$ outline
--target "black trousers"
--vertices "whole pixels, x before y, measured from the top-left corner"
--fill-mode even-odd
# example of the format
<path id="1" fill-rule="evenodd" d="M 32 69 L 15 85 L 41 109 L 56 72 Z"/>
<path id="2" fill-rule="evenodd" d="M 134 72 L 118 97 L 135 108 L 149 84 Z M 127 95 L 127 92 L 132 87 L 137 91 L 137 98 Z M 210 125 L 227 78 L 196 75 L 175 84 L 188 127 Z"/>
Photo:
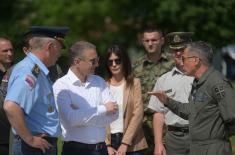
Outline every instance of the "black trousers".
<path id="1" fill-rule="evenodd" d="M 9 144 L 0 144 L 0 154 L 3 155 L 9 155 Z"/>
<path id="2" fill-rule="evenodd" d="M 104 146 L 106 147 L 97 148 L 99 149 L 93 148 L 84 147 L 84 145 L 80 145 L 79 143 L 73 142 L 64 142 L 62 151 L 62 155 L 108 155 L 108 153 L 106 145 Z"/>

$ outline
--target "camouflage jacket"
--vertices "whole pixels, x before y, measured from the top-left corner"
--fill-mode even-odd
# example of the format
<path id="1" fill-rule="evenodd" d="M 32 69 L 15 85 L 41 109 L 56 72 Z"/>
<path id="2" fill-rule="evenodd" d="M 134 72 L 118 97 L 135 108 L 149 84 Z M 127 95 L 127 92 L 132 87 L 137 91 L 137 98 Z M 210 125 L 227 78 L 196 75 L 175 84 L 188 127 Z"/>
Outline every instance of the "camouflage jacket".
<path id="1" fill-rule="evenodd" d="M 8 71 L 1 75 L 0 80 L 1 78 L 0 85 L 0 144 L 9 144 L 10 125 L 6 115 L 3 109 L 3 105 L 4 101 L 7 91 L 7 86 L 9 78 L 11 72 L 13 67 L 11 67 Z"/>
<path id="2" fill-rule="evenodd" d="M 148 61 L 147 55 L 145 55 L 137 60 L 133 65 L 133 70 L 134 76 L 140 79 L 141 83 L 142 94 L 144 106 L 144 110 L 145 114 L 147 111 L 147 107 L 150 97 L 147 93 L 148 91 L 152 91 L 158 77 L 172 69 L 174 65 L 174 61 L 168 55 L 164 53 L 162 53 L 160 60 L 157 62 L 153 62 L 149 60 Z"/>

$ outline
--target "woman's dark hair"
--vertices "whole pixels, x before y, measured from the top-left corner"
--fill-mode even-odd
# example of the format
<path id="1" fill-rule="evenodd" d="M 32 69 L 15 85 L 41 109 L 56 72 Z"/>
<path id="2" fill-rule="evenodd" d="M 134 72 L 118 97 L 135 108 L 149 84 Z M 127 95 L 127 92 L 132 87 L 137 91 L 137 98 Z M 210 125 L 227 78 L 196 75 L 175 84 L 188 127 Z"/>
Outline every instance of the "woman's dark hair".
<path id="1" fill-rule="evenodd" d="M 124 77 L 126 81 L 126 87 L 131 87 L 133 84 L 133 78 L 131 62 L 128 54 L 125 49 L 120 46 L 121 45 L 114 44 L 110 46 L 109 46 L 105 55 L 105 67 L 107 72 L 107 76 L 106 80 L 109 81 L 112 76 L 112 74 L 109 69 L 108 62 L 109 59 L 112 53 L 116 55 L 121 61 L 123 67 L 123 71 Z"/>

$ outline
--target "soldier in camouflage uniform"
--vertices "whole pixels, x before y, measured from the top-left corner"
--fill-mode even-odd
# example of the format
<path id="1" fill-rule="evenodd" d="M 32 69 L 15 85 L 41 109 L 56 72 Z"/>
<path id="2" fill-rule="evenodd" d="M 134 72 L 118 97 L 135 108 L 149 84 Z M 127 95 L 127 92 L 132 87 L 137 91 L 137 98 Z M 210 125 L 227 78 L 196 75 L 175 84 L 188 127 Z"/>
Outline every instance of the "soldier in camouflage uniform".
<path id="1" fill-rule="evenodd" d="M 142 38 L 142 43 L 146 51 L 146 54 L 142 57 L 137 60 L 133 65 L 133 71 L 134 75 L 140 79 L 142 90 L 143 99 L 144 107 L 144 121 L 143 126 L 148 144 L 149 144 L 149 148 L 146 153 L 147 154 L 153 154 L 154 142 L 152 126 L 152 117 L 153 113 L 152 112 L 148 110 L 147 106 L 150 98 L 147 92 L 153 90 L 153 88 L 157 78 L 161 76 L 163 74 L 169 71 L 173 67 L 174 63 L 174 62 L 170 57 L 170 56 L 163 52 L 162 51 L 162 47 L 164 43 L 164 39 L 163 34 L 161 30 L 153 27 L 148 27 L 143 31 Z"/>
<path id="2" fill-rule="evenodd" d="M 6 74 L 6 73 L 8 69 L 11 65 L 13 60 L 13 47 L 11 41 L 6 38 L 0 38 L 0 86 L 1 84 L 0 91 L 0 149 L 1 155 L 8 155 L 9 153 L 9 141 L 10 129 L 10 125 L 3 109 L 3 104 L 5 97 L 6 93 L 6 89 L 5 89 L 1 86 L 3 85 L 8 81 L 8 77 Z"/>
<path id="3" fill-rule="evenodd" d="M 235 118 L 235 106 L 234 102 L 235 98 L 235 93 L 230 82 L 219 72 L 214 69 L 211 65 L 212 60 L 213 56 L 213 52 L 210 46 L 203 42 L 197 42 L 187 45 L 187 46 L 182 57 L 183 65 L 184 70 L 187 75 L 195 77 L 195 79 L 192 86 L 192 90 L 190 95 L 188 104 L 183 104 L 176 101 L 167 96 L 163 91 L 157 91 L 153 93 L 160 100 L 170 109 L 176 114 L 185 119 L 189 119 L 189 133 L 191 141 L 190 142 L 190 155 L 232 155 L 231 141 L 229 140 L 230 132 L 229 128 L 234 126 Z M 232 132 L 234 135 L 234 128 Z"/>

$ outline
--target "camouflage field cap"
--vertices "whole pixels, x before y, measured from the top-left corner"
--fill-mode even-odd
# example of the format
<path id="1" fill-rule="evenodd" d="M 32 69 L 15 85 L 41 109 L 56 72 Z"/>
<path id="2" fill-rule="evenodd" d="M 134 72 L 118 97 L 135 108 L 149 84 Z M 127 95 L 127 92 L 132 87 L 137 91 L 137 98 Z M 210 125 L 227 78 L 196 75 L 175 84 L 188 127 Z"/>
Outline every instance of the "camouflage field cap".
<path id="1" fill-rule="evenodd" d="M 65 46 L 63 42 L 64 38 L 67 34 L 69 30 L 69 28 L 67 27 L 56 27 L 40 26 L 32 26 L 28 29 L 30 30 L 23 35 L 26 37 L 32 37 L 36 36 L 40 37 L 41 36 L 53 38 L 57 40 L 61 43 L 63 48 L 65 48 Z"/>
<path id="2" fill-rule="evenodd" d="M 192 41 L 191 36 L 195 33 L 191 32 L 172 32 L 170 33 L 169 33 L 165 36 L 167 37 L 165 37 L 170 49 L 176 49 L 174 50 L 185 48 L 187 43 L 191 42 Z"/>

